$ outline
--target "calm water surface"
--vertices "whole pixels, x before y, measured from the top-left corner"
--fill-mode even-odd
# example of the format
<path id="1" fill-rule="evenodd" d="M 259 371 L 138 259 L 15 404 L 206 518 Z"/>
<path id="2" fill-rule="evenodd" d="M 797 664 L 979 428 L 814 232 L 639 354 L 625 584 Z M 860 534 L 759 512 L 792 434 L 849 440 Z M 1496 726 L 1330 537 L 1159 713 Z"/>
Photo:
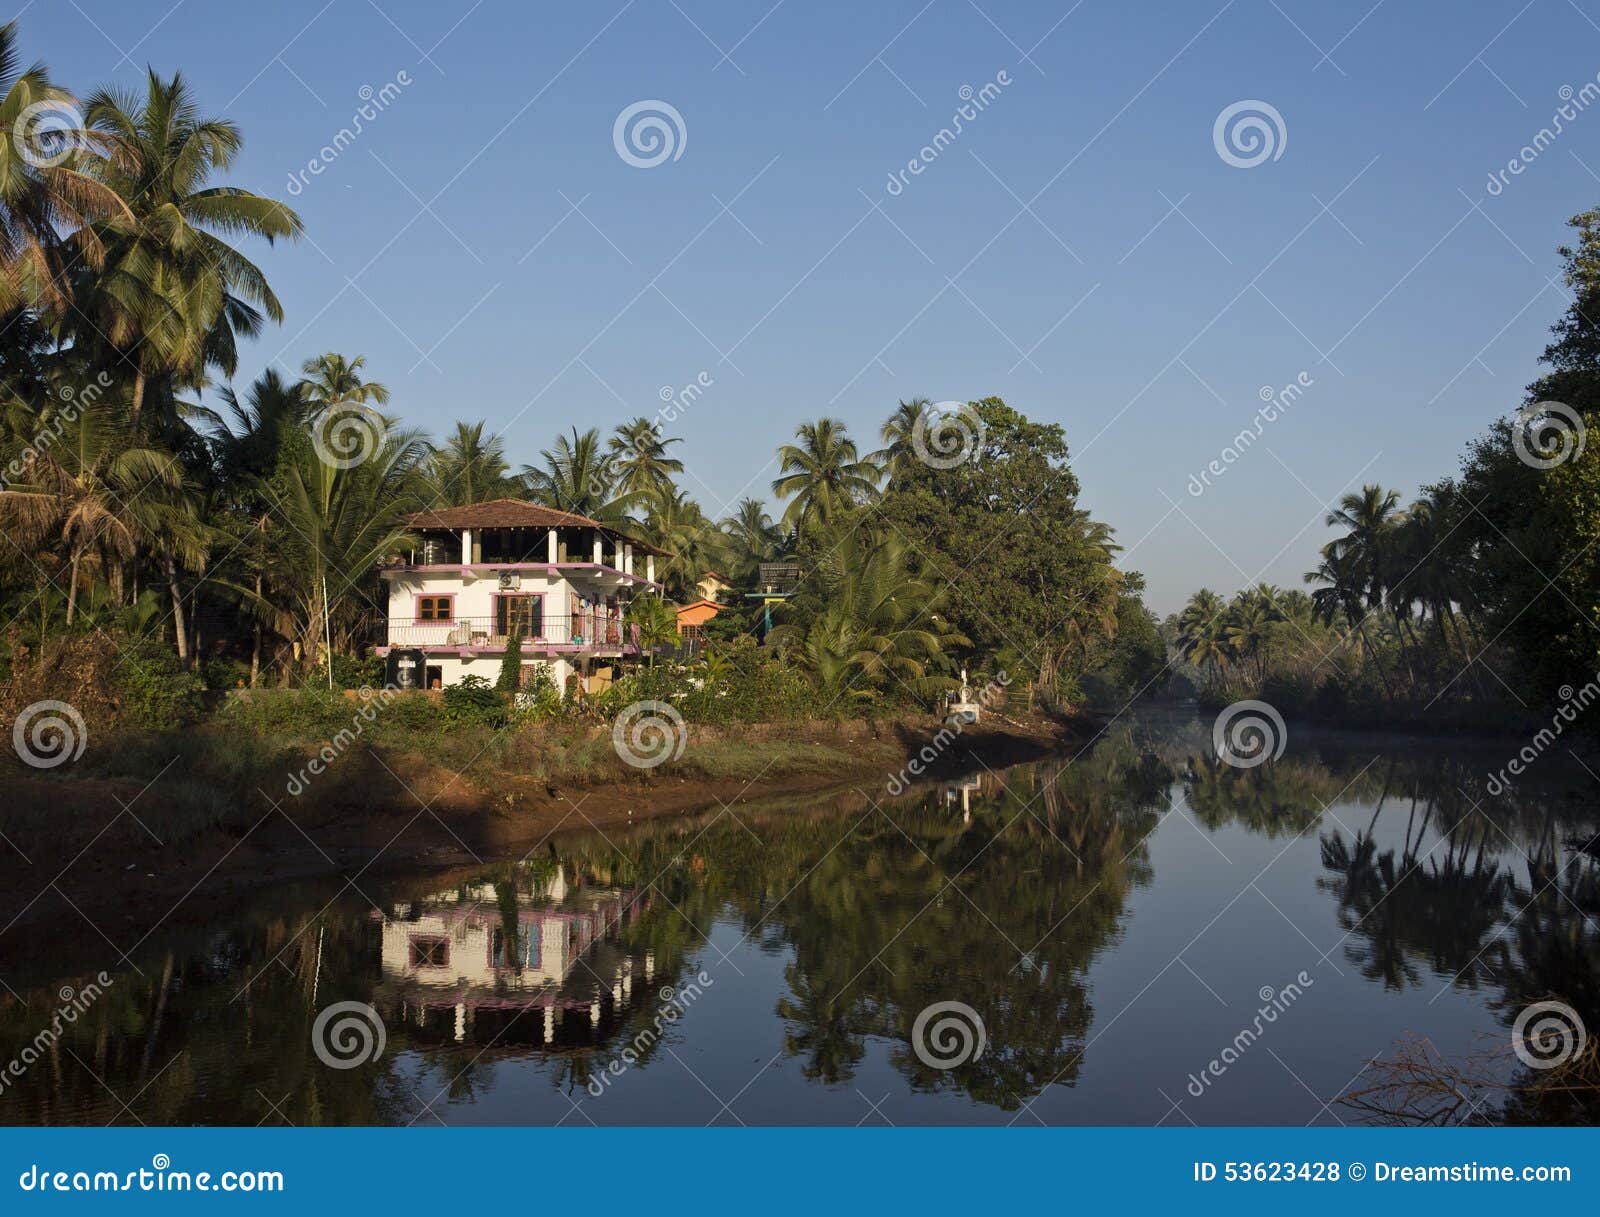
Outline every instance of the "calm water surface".
<path id="1" fill-rule="evenodd" d="M 1442 1059 L 1504 1059 L 1514 1016 L 1530 1001 L 1558 996 L 1600 1033 L 1600 887 L 1586 845 L 1600 829 L 1593 778 L 1556 769 L 1513 798 L 1484 799 L 1483 780 L 1516 745 L 1448 746 L 1298 731 L 1278 763 L 1244 771 L 1216 763 L 1205 723 L 1189 714 L 1152 714 L 1120 728 L 1085 754 L 887 798 L 880 786 L 830 803 L 740 804 L 724 813 L 555 843 L 527 858 L 434 876 L 283 893 L 233 922 L 154 938 L 0 1093 L 3 1123 L 885 1123 L 1331 1123 L 1372 1118 L 1336 1099 L 1363 1090 L 1368 1062 L 1421 1035 Z M 20 1057 L 88 974 L 20 976 L 0 962 L 13 993 L 0 1001 L 0 1063 Z M 918 1014 L 957 1001 L 982 1020 L 982 1054 L 946 1070 L 937 1058 L 967 1046 Z M 318 1055 L 366 1049 L 336 1009 L 338 1003 L 370 1004 L 382 1022 L 382 1055 L 352 1068 L 333 1068 Z M 1490 1099 L 1477 1118 L 1574 1118 L 1548 1109 L 1508 1116 Z M 67 918 L 60 933 L 91 932 Z"/>

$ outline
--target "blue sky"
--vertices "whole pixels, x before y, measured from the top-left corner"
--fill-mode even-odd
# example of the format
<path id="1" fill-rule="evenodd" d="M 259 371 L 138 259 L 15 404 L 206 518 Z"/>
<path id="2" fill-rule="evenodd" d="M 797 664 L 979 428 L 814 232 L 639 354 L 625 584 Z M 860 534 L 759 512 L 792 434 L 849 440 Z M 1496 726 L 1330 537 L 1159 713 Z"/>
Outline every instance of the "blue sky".
<path id="1" fill-rule="evenodd" d="M 771 483 L 773 451 L 803 418 L 841 416 L 866 448 L 899 397 L 959 400 L 997 394 L 1031 417 L 1064 425 L 1087 507 L 1114 526 L 1163 614 L 1203 583 L 1224 592 L 1261 578 L 1296 586 L 1327 535 L 1320 517 L 1338 494 L 1375 479 L 1405 492 L 1454 469 L 1466 441 L 1518 402 L 1565 297 L 1556 278 L 1565 219 L 1600 199 L 1600 104 L 1582 112 L 1494 196 L 1487 183 L 1600 68 L 1600 1 L 1481 3 L 1260 0 L 1209 3 L 637 0 L 562 5 L 356 0 L 259 3 L 37 1 L 20 10 L 24 51 L 80 93 L 107 82 L 135 84 L 146 64 L 187 73 L 208 111 L 237 120 L 248 142 L 235 182 L 294 203 L 309 239 L 259 253 L 288 316 L 245 353 L 238 379 L 327 350 L 364 354 L 407 421 L 443 433 L 455 419 L 487 419 L 520 465 L 561 432 L 657 412 L 661 391 L 706 376 L 711 387 L 673 423 L 691 490 L 713 514 Z M 628 165 L 612 143 L 616 116 L 639 100 L 667 101 L 683 118 L 682 154 L 650 169 Z M 1241 100 L 1266 101 L 1281 117 L 1279 154 L 1249 168 L 1227 164 L 1212 141 L 1217 115 Z M 1198 497 L 1189 481 L 1256 417 L 1263 385 L 1277 389 L 1305 373 L 1305 394 Z M 963 94 L 1004 74 L 1010 84 L 897 195 L 887 182 L 952 119 Z M 400 79 L 398 96 L 296 194 L 289 180 L 352 120 L 363 93 Z"/>

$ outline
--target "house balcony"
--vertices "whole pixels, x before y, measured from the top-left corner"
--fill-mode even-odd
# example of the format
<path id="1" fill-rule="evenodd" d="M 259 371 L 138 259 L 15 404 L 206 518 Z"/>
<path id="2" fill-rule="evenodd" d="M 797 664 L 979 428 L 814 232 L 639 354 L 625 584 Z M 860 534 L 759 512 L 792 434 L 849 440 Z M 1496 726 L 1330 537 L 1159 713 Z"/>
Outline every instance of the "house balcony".
<path id="1" fill-rule="evenodd" d="M 503 617 L 460 617 L 447 621 L 417 621 L 393 618 L 383 624 L 384 639 L 375 650 L 381 655 L 392 649 L 418 649 L 432 653 L 457 654 L 464 658 L 479 654 L 505 652 L 512 628 L 518 628 L 523 656 L 599 655 L 604 656 L 637 655 L 640 651 L 634 629 L 615 617 L 598 612 L 573 615 L 545 614 L 518 627 Z"/>
<path id="2" fill-rule="evenodd" d="M 664 588 L 663 584 L 617 567 L 595 562 L 499 562 L 477 563 L 444 562 L 411 564 L 393 563 L 380 566 L 378 574 L 386 579 L 405 574 L 459 576 L 465 584 L 481 579 L 498 580 L 504 575 L 546 576 L 594 586 L 609 587 L 631 586 L 660 592 Z"/>

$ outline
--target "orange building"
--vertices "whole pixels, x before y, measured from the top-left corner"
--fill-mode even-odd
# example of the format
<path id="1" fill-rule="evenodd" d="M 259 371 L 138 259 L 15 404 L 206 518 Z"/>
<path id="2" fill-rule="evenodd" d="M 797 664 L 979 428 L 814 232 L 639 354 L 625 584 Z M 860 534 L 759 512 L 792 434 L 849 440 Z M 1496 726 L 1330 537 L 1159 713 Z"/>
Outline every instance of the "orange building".
<path id="1" fill-rule="evenodd" d="M 713 599 L 701 598 L 676 608 L 678 634 L 686 641 L 698 641 L 702 627 L 716 616 L 721 606 Z"/>

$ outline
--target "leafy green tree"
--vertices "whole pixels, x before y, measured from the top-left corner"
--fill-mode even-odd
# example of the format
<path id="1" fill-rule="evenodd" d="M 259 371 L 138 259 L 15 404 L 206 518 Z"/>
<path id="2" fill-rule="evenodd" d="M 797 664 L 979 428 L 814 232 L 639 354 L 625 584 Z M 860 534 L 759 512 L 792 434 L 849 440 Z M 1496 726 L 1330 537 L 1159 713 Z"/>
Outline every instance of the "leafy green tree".
<path id="1" fill-rule="evenodd" d="M 1078 508 L 1078 481 L 1068 462 L 1068 445 L 1060 425 L 1034 423 L 996 397 L 969 406 L 982 424 L 982 439 L 956 467 L 936 469 L 919 462 L 908 464 L 874 511 L 907 540 L 918 577 L 945 590 L 939 612 L 979 655 L 993 655 L 1008 647 L 1021 656 L 1046 690 L 1066 688 L 1094 641 L 1114 634 L 1123 577 L 1114 564 L 1110 531 Z"/>

